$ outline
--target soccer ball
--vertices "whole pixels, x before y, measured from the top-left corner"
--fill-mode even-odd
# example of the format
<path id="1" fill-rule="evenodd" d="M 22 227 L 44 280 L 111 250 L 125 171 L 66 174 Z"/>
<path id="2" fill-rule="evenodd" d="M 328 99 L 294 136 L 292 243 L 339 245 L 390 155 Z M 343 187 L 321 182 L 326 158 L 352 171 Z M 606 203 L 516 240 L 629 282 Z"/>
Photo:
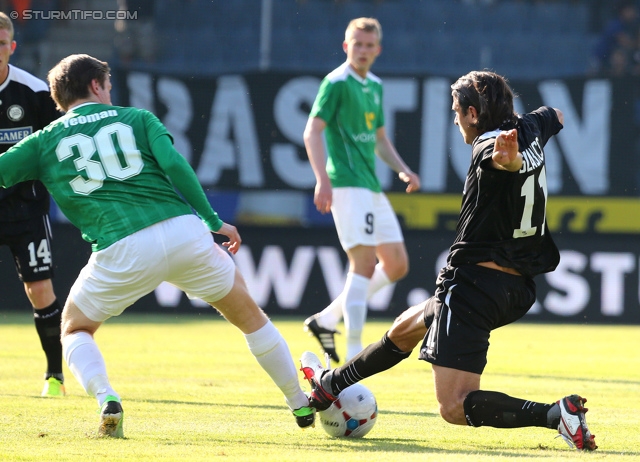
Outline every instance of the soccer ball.
<path id="1" fill-rule="evenodd" d="M 363 385 L 357 383 L 342 391 L 338 396 L 337 399 L 327 410 L 319 412 L 320 421 L 324 429 L 330 436 L 337 437 L 343 437 L 360 438 L 364 436 L 372 429 L 376 422 L 377 418 L 377 402 L 372 392 Z"/>

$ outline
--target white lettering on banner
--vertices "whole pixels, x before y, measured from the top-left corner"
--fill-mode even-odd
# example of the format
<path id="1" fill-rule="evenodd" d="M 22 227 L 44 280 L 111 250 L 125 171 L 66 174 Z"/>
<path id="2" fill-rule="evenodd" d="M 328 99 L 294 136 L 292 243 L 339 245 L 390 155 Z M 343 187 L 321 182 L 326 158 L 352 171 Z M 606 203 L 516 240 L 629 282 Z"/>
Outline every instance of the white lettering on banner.
<path id="1" fill-rule="evenodd" d="M 340 255 L 341 250 L 335 247 L 326 246 L 317 248 L 317 257 L 325 282 L 329 295 L 329 301 L 336 299 L 341 293 L 344 287 L 349 267 L 348 263 L 343 267 Z M 391 284 L 378 291 L 369 298 L 368 303 L 369 310 L 377 311 L 383 311 L 387 310 L 391 301 L 396 284 Z"/>
<path id="2" fill-rule="evenodd" d="M 569 251 L 562 251 L 559 265 L 554 272 L 545 274 L 546 281 L 554 288 L 562 291 L 564 295 L 557 291 L 553 290 L 549 291 L 543 302 L 544 307 L 551 313 L 561 316 L 572 316 L 577 314 L 584 310 L 588 303 L 591 295 L 590 286 L 586 280 L 576 273 L 580 273 L 586 268 L 588 260 L 586 256 L 580 252 L 568 250 Z"/>
<path id="3" fill-rule="evenodd" d="M 315 186 L 315 178 L 309 161 L 300 159 L 298 148 L 290 144 L 281 143 L 272 145 L 271 150 L 271 157 L 273 169 L 280 179 L 292 187 L 301 189 L 312 188 Z"/>
<path id="4" fill-rule="evenodd" d="M 608 316 L 621 316 L 624 311 L 624 275 L 632 272 L 635 268 L 635 256 L 631 253 L 613 253 L 597 252 L 591 255 L 591 270 L 602 274 L 601 293 L 601 313 Z"/>
<path id="5" fill-rule="evenodd" d="M 320 84 L 320 79 L 306 76 L 291 79 L 280 88 L 275 98 L 273 110 L 274 118 L 278 128 L 287 139 L 293 142 L 298 146 L 303 146 L 303 134 L 309 115 L 308 111 L 302 109 L 305 107 L 311 108 Z"/>
<path id="6" fill-rule="evenodd" d="M 563 250 L 561 254 L 560 263 L 555 271 L 545 275 L 546 280 L 553 289 L 559 289 L 567 295 L 562 295 L 554 290 L 549 291 L 544 301 L 544 306 L 549 312 L 562 316 L 573 316 L 584 310 L 590 301 L 591 295 L 591 289 L 588 283 L 580 274 L 587 268 L 587 264 L 590 259 L 590 270 L 596 273 L 601 273 L 600 296 L 600 311 L 603 315 L 615 317 L 624 315 L 625 274 L 631 273 L 636 270 L 634 253 L 595 252 L 589 257 L 577 251 Z"/>
<path id="7" fill-rule="evenodd" d="M 188 87 L 181 80 L 166 78 L 161 78 L 158 82 L 157 90 L 159 99 L 167 109 L 167 113 L 163 117 L 162 121 L 173 138 L 173 143 L 176 150 L 185 157 L 189 163 L 192 159 L 192 148 L 187 133 L 193 118 L 193 106 Z"/>
<path id="8" fill-rule="evenodd" d="M 212 106 L 206 139 L 201 159 L 197 169 L 198 178 L 204 184 L 214 184 L 218 182 L 224 170 L 237 170 L 240 186 L 251 187 L 260 187 L 265 185 L 264 174 L 260 157 L 260 148 L 252 111 L 249 89 L 244 79 L 240 76 L 223 76 L 217 79 L 217 89 Z"/>
<path id="9" fill-rule="evenodd" d="M 562 155 L 569 170 L 563 177 L 571 176 L 584 194 L 606 194 L 609 189 L 610 145 L 612 86 L 608 80 L 585 81 L 582 99 L 582 118 L 578 113 L 566 83 L 554 80 L 539 82 L 538 89 L 544 104 L 563 110 L 565 128 L 545 145 L 548 191 L 553 194 L 563 190 Z M 441 76 L 423 80 L 420 103 L 419 80 L 408 78 L 390 78 L 385 80 L 385 125 L 387 134 L 393 142 L 396 113 L 413 112 L 421 105 L 421 132 L 411 135 L 420 138 L 420 164 L 410 166 L 420 172 L 423 191 L 446 192 L 449 163 L 461 183 L 466 176 L 469 160 L 469 148 L 463 141 L 458 129 L 452 122 L 450 80 Z M 216 185 L 226 169 L 237 172 L 239 187 L 266 187 L 266 182 L 254 117 L 268 117 L 269 108 L 261 107 L 254 113 L 248 85 L 240 74 L 218 77 L 202 154 L 197 167 L 198 178 L 204 185 Z M 266 146 L 274 170 L 279 179 L 291 188 L 304 189 L 313 187 L 313 174 L 304 153 L 302 135 L 308 114 L 304 108 L 311 105 L 316 95 L 319 79 L 302 75 L 284 83 L 275 96 L 273 111 L 276 125 L 288 142 Z M 181 84 L 176 79 L 160 78 L 158 82 L 158 96 L 169 110 L 164 121 L 177 139 L 178 149 L 188 158 L 191 151 L 188 133 L 194 116 L 187 83 Z M 154 110 L 152 77 L 147 74 L 132 72 L 127 75 L 130 103 L 135 106 Z M 383 189 L 389 189 L 395 174 L 378 158 L 376 167 Z M 519 98 L 514 101 L 516 112 L 524 113 L 523 102 Z M 406 159 L 411 153 L 400 153 Z"/>
<path id="10" fill-rule="evenodd" d="M 341 293 L 344 287 L 349 268 L 349 264 L 343 265 L 338 248 L 329 246 L 317 247 L 317 256 L 329 295 L 330 300 L 336 299 Z M 371 296 L 368 301 L 368 308 L 374 311 L 384 311 L 388 309 L 395 288 L 395 284 L 390 284 L 381 289 Z"/>
<path id="11" fill-rule="evenodd" d="M 605 80 L 592 80 L 585 83 L 582 108 L 582 119 L 580 118 L 572 101 L 566 84 L 560 81 L 544 81 L 539 84 L 539 90 L 546 105 L 561 109 L 564 115 L 564 128 L 557 137 L 562 147 L 565 159 L 581 191 L 586 194 L 606 194 L 609 188 L 609 154 L 611 119 L 612 89 L 610 81 Z"/>
<path id="12" fill-rule="evenodd" d="M 329 246 L 299 246 L 295 248 L 290 263 L 286 261 L 284 248 L 275 246 L 265 246 L 258 262 L 254 261 L 251 251 L 244 245 L 235 256 L 235 261 L 247 284 L 249 291 L 258 304 L 264 307 L 269 303 L 272 293 L 279 308 L 286 310 L 297 310 L 305 302 L 304 293 L 310 282 L 309 278 L 314 265 L 318 262 L 328 291 L 327 303 L 339 296 L 344 286 L 349 265 L 343 263 L 340 248 Z M 625 275 L 636 272 L 636 255 L 628 252 L 595 252 L 589 255 L 573 250 L 562 250 L 560 263 L 555 271 L 544 275 L 549 288 L 541 302 L 536 302 L 528 314 L 535 316 L 545 310 L 560 317 L 571 317 L 581 314 L 592 302 L 592 293 L 598 291 L 590 286 L 586 276 L 601 273 L 599 312 L 606 317 L 623 317 L 625 309 Z M 163 283 L 155 291 L 156 300 L 161 307 L 176 307 L 181 303 L 182 292 L 171 284 Z M 393 284 L 381 290 L 369 300 L 369 308 L 374 311 L 386 311 L 391 303 L 395 289 Z M 423 287 L 406 288 L 406 306 L 419 304 L 428 298 L 429 294 Z M 438 273 L 445 264 L 448 251 L 443 251 L 435 260 L 434 273 Z M 189 300 L 194 307 L 208 306 L 205 302 L 198 300 Z"/>
<path id="13" fill-rule="evenodd" d="M 308 118 L 308 112 L 301 110 L 305 105 L 310 108 L 313 103 L 315 94 L 319 88 L 320 80 L 312 77 L 301 77 L 292 79 L 283 85 L 275 98 L 273 112 L 275 122 L 281 132 L 292 144 L 280 143 L 271 146 L 271 161 L 275 172 L 284 182 L 293 187 L 302 189 L 313 188 L 315 184 L 315 178 L 310 164 L 307 157 L 300 155 L 300 147 L 304 147 L 303 134 Z"/>
<path id="14" fill-rule="evenodd" d="M 190 163 L 192 156 L 191 142 L 188 137 L 187 132 L 192 121 L 193 110 L 191 96 L 187 85 L 178 79 L 160 78 L 158 82 L 158 98 L 168 110 L 162 121 L 173 138 L 175 147 Z M 127 75 L 127 84 L 129 92 L 129 105 L 156 113 L 153 95 L 153 81 L 150 74 L 136 72 L 132 72 Z"/>
<path id="15" fill-rule="evenodd" d="M 288 269 L 283 249 L 278 246 L 265 246 L 257 270 L 248 246 L 243 246 L 235 256 L 236 263 L 246 282 L 250 293 L 258 305 L 264 306 L 268 303 L 272 288 L 280 307 L 284 309 L 296 309 L 300 304 L 315 258 L 315 249 L 310 246 L 300 246 L 295 249 L 289 270 Z"/>
<path id="16" fill-rule="evenodd" d="M 138 72 L 132 72 L 127 74 L 127 86 L 129 93 L 129 105 L 150 111 L 150 112 L 155 113 L 154 107 L 153 82 L 152 76 L 150 74 Z M 180 104 L 184 102 L 179 102 Z"/>
<path id="17" fill-rule="evenodd" d="M 423 83 L 422 119 L 421 129 L 420 162 L 419 168 L 421 183 L 421 189 L 427 191 L 442 192 L 446 190 L 447 172 L 447 143 L 445 134 L 449 132 L 449 126 L 452 125 L 453 117 L 451 113 L 451 99 L 450 80 L 443 78 L 430 78 Z M 461 138 L 458 131 L 457 139 Z M 468 165 L 469 155 L 466 159 Z M 460 178 L 464 178 L 464 172 Z"/>
<path id="18" fill-rule="evenodd" d="M 317 255 L 325 282 L 328 290 L 329 297 L 332 301 L 339 296 L 343 289 L 345 284 L 348 271 L 348 262 L 346 267 L 342 262 L 338 248 L 329 246 L 323 246 L 318 248 Z"/>
<path id="19" fill-rule="evenodd" d="M 396 113 L 401 112 L 414 112 L 417 108 L 417 102 L 418 80 L 409 78 L 384 78 L 384 84 L 383 109 L 386 134 L 390 141 L 395 144 Z M 376 173 L 383 189 L 390 189 L 396 173 L 390 169 L 383 160 L 376 156 Z M 406 153 L 400 152 L 401 157 L 406 158 Z M 419 167 L 416 165 L 410 165 L 414 170 Z"/>

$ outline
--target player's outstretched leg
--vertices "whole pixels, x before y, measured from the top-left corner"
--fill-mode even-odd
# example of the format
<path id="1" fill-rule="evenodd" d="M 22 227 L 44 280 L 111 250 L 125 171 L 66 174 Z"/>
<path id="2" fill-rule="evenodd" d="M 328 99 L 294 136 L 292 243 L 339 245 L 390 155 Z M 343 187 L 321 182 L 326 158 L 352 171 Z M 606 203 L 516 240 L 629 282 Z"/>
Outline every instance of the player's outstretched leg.
<path id="1" fill-rule="evenodd" d="M 101 406 L 100 413 L 100 423 L 97 436 L 104 437 L 124 438 L 124 434 L 123 430 L 124 412 L 120 402 L 119 398 L 109 395 Z"/>
<path id="2" fill-rule="evenodd" d="M 315 409 L 310 406 L 304 406 L 299 408 L 292 411 L 297 424 L 301 428 L 307 428 L 315 426 Z"/>
<path id="3" fill-rule="evenodd" d="M 585 414 L 588 410 L 584 405 L 586 399 L 574 394 L 563 398 L 557 402 L 560 409 L 560 422 L 558 427 L 558 431 L 560 435 L 567 443 L 570 447 L 574 447 L 579 450 L 587 450 L 592 451 L 596 449 L 595 436 L 589 430 L 586 423 Z"/>
<path id="4" fill-rule="evenodd" d="M 279 331 L 268 318 L 251 297 L 241 274 L 230 258 L 226 257 L 228 262 L 234 273 L 234 280 L 232 288 L 225 296 L 218 300 L 209 303 L 215 308 L 230 322 L 242 332 L 245 338 L 248 348 L 262 368 L 270 377 L 283 394 L 286 402 L 295 419 L 298 426 L 302 428 L 313 426 L 315 417 L 314 409 L 310 405 L 309 398 L 301 389 L 297 371 L 287 344 Z"/>
<path id="5" fill-rule="evenodd" d="M 303 353 L 300 359 L 301 368 L 306 380 L 310 383 L 312 390 L 309 397 L 310 405 L 321 411 L 328 409 L 337 398 L 326 390 L 321 383 L 322 375 L 326 372 L 320 360 L 314 353 L 308 351 Z"/>
<path id="6" fill-rule="evenodd" d="M 336 351 L 335 340 L 335 334 L 339 334 L 340 332 L 336 330 L 330 329 L 320 326 L 317 319 L 317 314 L 308 318 L 304 322 L 304 329 L 317 339 L 325 353 L 329 354 L 330 358 L 337 363 L 341 361 Z"/>
<path id="7" fill-rule="evenodd" d="M 62 381 L 56 377 L 51 376 L 46 379 L 41 395 L 41 396 L 46 397 L 61 397 L 66 396 L 66 391 L 64 385 Z"/>

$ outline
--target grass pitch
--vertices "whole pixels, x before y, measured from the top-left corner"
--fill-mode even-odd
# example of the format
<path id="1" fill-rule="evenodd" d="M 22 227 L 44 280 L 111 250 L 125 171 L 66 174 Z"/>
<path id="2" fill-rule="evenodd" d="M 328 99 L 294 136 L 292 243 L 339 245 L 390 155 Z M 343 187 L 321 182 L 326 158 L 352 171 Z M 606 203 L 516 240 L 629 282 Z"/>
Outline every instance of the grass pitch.
<path id="1" fill-rule="evenodd" d="M 600 448 L 592 454 L 570 450 L 550 429 L 532 428 L 502 430 L 448 425 L 439 417 L 429 364 L 416 360 L 416 353 L 393 369 L 363 381 L 376 395 L 379 408 L 378 423 L 363 440 L 333 439 L 326 435 L 318 421 L 316 428 L 303 431 L 297 428 L 280 393 L 250 354 L 240 332 L 214 314 L 146 315 L 128 313 L 108 321 L 95 335 L 106 359 L 112 384 L 122 396 L 125 413 L 125 440 L 96 439 L 98 418 L 97 405 L 65 367 L 67 397 L 58 399 L 39 397 L 45 364 L 30 313 L 0 313 L 0 460 L 17 461 L 189 460 L 264 461 L 337 460 L 360 461 L 437 461 L 594 460 L 629 461 L 640 459 L 640 326 L 585 326 L 518 323 L 495 331 L 481 388 L 500 391 L 519 397 L 548 403 L 573 392 L 588 397 L 587 420 Z M 273 321 L 288 341 L 295 363 L 305 349 L 320 353 L 317 343 L 302 331 L 302 318 L 277 318 Z M 390 325 L 390 320 L 369 321 L 365 330 L 365 342 L 377 341 Z M 344 338 L 337 336 L 339 352 L 344 354 Z"/>

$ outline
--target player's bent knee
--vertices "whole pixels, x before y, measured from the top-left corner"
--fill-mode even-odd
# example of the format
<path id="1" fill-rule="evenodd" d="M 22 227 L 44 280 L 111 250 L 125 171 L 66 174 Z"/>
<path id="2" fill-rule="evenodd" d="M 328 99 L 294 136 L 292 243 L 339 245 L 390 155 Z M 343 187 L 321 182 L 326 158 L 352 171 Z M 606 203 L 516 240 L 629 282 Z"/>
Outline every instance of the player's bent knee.
<path id="1" fill-rule="evenodd" d="M 464 415 L 464 411 L 462 403 L 454 402 L 447 402 L 445 403 L 440 403 L 440 407 L 439 409 L 441 417 L 448 423 L 456 425 L 467 425 L 466 419 Z"/>
<path id="2" fill-rule="evenodd" d="M 395 282 L 405 277 L 408 273 L 409 269 L 408 260 L 400 258 L 399 259 L 395 259 L 391 262 L 385 262 L 384 269 L 386 274 L 390 281 Z"/>
<path id="3" fill-rule="evenodd" d="M 210 305 L 218 311 L 230 322 L 244 333 L 250 333 L 255 331 L 264 325 L 269 320 L 264 312 L 251 297 L 244 284 L 234 284 L 232 290 L 223 298 L 215 302 L 210 302 Z"/>
<path id="4" fill-rule="evenodd" d="M 424 332 L 413 329 L 402 329 L 398 328 L 394 325 L 388 332 L 388 336 L 389 338 L 397 348 L 404 352 L 411 352 L 420 342 L 424 337 L 426 330 Z"/>

